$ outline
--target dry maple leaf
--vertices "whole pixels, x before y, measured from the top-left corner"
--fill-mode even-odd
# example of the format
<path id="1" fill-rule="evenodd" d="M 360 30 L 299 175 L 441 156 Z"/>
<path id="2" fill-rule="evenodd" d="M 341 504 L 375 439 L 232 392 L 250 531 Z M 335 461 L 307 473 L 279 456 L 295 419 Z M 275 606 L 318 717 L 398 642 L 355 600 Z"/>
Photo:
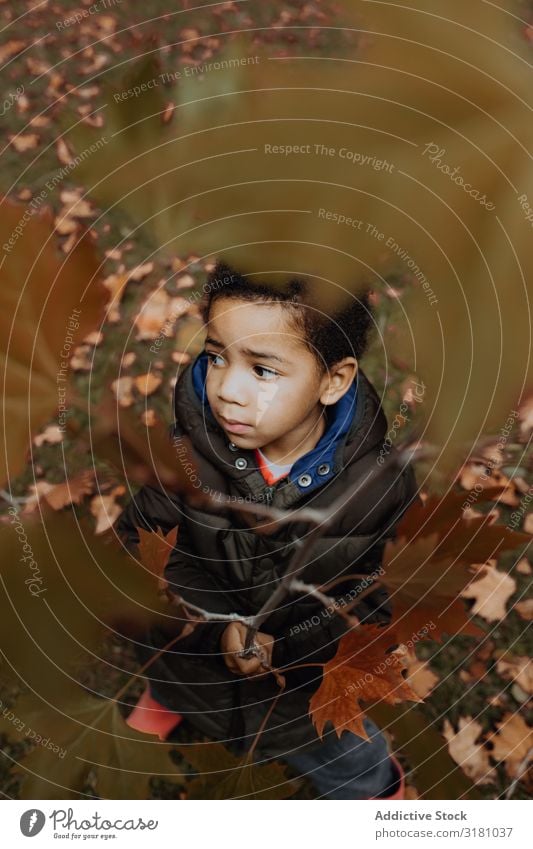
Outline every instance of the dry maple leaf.
<path id="1" fill-rule="evenodd" d="M 68 258 L 62 258 L 53 239 L 52 213 L 42 208 L 29 219 L 11 251 L 5 254 L 0 274 L 0 338 L 3 343 L 0 352 L 0 365 L 5 376 L 3 393 L 6 415 L 0 440 L 4 446 L 0 480 L 18 474 L 23 467 L 29 436 L 45 423 L 58 405 L 58 377 L 62 369 L 68 370 L 68 350 L 61 356 L 68 333 L 76 342 L 97 326 L 103 311 L 105 293 L 99 281 L 96 254 L 86 238 L 78 243 Z M 7 243 L 23 219 L 26 207 L 5 200 L 0 218 L 0 243 Z"/>
<path id="2" fill-rule="evenodd" d="M 122 407 L 128 407 L 132 405 L 134 400 L 132 393 L 133 383 L 133 378 L 127 375 L 116 379 L 111 383 L 111 388 L 117 398 L 118 404 Z"/>
<path id="3" fill-rule="evenodd" d="M 192 779 L 187 786 L 187 797 L 193 799 L 285 799 L 295 791 L 295 785 L 287 778 L 285 767 L 275 762 L 262 765 L 251 762 L 245 758 L 239 759 L 231 753 L 221 744 L 216 742 L 208 744 L 197 744 L 176 747 L 183 758 L 191 764 L 199 776 Z"/>
<path id="4" fill-rule="evenodd" d="M 482 565 L 478 574 L 468 587 L 461 591 L 461 597 L 469 599 L 474 599 L 475 603 L 472 607 L 472 612 L 480 616 L 488 622 L 504 619 L 507 614 L 506 604 L 516 589 L 516 583 L 512 577 L 507 574 L 496 569 L 493 564 Z"/>
<path id="5" fill-rule="evenodd" d="M 191 303 L 183 297 L 170 297 L 163 288 L 159 288 L 150 294 L 142 305 L 135 320 L 135 324 L 137 328 L 137 340 L 154 339 L 161 333 L 168 337 L 172 334 L 172 329 L 177 318 L 187 313 L 191 308 Z"/>
<path id="6" fill-rule="evenodd" d="M 521 715 L 508 713 L 503 718 L 501 722 L 495 723 L 498 731 L 488 736 L 487 741 L 493 743 L 493 748 L 490 753 L 492 759 L 499 762 L 504 761 L 507 774 L 513 779 L 521 776 L 529 763 L 533 761 L 533 731 Z"/>
<path id="7" fill-rule="evenodd" d="M 519 602 L 514 605 L 514 609 L 520 616 L 522 618 L 527 621 L 531 621 L 533 618 L 533 599 L 527 599 L 527 600 Z"/>
<path id="8" fill-rule="evenodd" d="M 183 781 L 183 776 L 169 757 L 172 748 L 170 744 L 150 741 L 149 736 L 129 727 L 121 715 L 118 704 L 112 699 L 95 698 L 81 688 L 65 687 L 57 693 L 53 707 L 31 694 L 22 696 L 17 700 L 15 708 L 26 728 L 38 730 L 40 739 L 51 741 L 55 749 L 37 742 L 32 749 L 24 754 L 14 773 L 22 777 L 21 794 L 22 799 L 43 798 L 87 798 L 86 787 L 91 771 L 96 771 L 96 793 L 102 799 L 146 799 L 150 796 L 149 785 L 152 777 L 160 775 L 167 781 Z M 12 740 L 19 742 L 23 735 L 12 725 L 1 719 L 2 731 L 7 732 Z"/>
<path id="9" fill-rule="evenodd" d="M 45 428 L 45 430 L 35 436 L 33 442 L 38 448 L 45 443 L 55 444 L 63 441 L 63 430 L 57 425 L 50 425 Z"/>
<path id="10" fill-rule="evenodd" d="M 518 562 L 516 566 L 517 571 L 522 574 L 531 574 L 531 567 L 527 558 L 523 556 Z"/>
<path id="11" fill-rule="evenodd" d="M 161 385 L 162 379 L 159 375 L 154 374 L 153 372 L 149 372 L 149 373 L 138 376 L 134 378 L 134 384 L 137 390 L 141 395 L 146 396 L 150 395 L 157 390 L 157 388 Z"/>
<path id="12" fill-rule="evenodd" d="M 155 411 L 151 408 L 150 408 L 143 411 L 141 415 L 141 420 L 143 424 L 147 427 L 155 427 L 158 421 Z"/>
<path id="13" fill-rule="evenodd" d="M 17 40 L 11 39 L 13 40 L 8 41 L 0 47 L 0 65 L 2 65 L 9 59 L 15 55 L 23 50 L 26 45 L 26 41 Z"/>
<path id="14" fill-rule="evenodd" d="M 487 783 L 495 781 L 495 772 L 489 761 L 489 752 L 481 745 L 476 742 L 483 729 L 478 722 L 467 716 L 459 718 L 459 729 L 455 732 L 449 721 L 445 719 L 442 733 L 448 742 L 449 753 L 453 759 L 463 770 L 468 777 L 476 783 Z"/>
<path id="15" fill-rule="evenodd" d="M 479 566 L 503 551 L 531 541 L 528 535 L 512 531 L 508 527 L 494 524 L 491 519 L 484 516 L 464 518 L 465 494 L 451 491 L 443 499 L 428 495 L 423 504 L 415 503 L 404 514 L 396 529 L 396 539 L 386 543 L 382 562 L 384 573 L 379 578 L 390 594 L 393 613 L 393 625 L 400 641 L 406 641 L 421 630 L 426 638 L 440 639 L 443 632 L 467 634 L 480 637 L 483 631 L 470 619 L 461 595 L 465 587 L 483 576 Z M 479 500 L 491 500 L 497 491 L 492 489 L 479 493 Z M 468 591 L 474 592 L 475 582 Z"/>
<path id="16" fill-rule="evenodd" d="M 158 580 L 158 586 L 161 591 L 165 590 L 168 584 L 164 577 L 164 571 L 171 553 L 176 544 L 178 528 L 176 525 L 166 536 L 158 526 L 155 532 L 151 532 L 139 527 L 137 529 L 139 540 L 138 548 L 141 562 Z"/>
<path id="17" fill-rule="evenodd" d="M 17 152 L 23 152 L 34 149 L 37 147 L 39 140 L 39 135 L 35 133 L 19 134 L 18 135 L 10 134 L 8 135 L 11 144 Z"/>
<path id="18" fill-rule="evenodd" d="M 120 314 L 119 307 L 124 291 L 129 279 L 129 275 L 125 273 L 118 274 L 114 273 L 103 279 L 103 285 L 110 291 L 110 298 L 107 305 L 107 313 L 106 318 L 108 322 L 117 323 L 120 319 Z"/>
<path id="19" fill-rule="evenodd" d="M 501 463 L 501 457 L 496 461 L 495 455 L 491 456 L 487 448 L 484 452 L 488 464 L 477 462 L 470 462 L 464 465 L 459 475 L 460 485 L 467 490 L 473 490 L 477 487 L 488 489 L 494 487 L 502 487 L 502 491 L 498 496 L 498 502 L 514 507 L 520 503 L 517 485 L 515 481 L 510 479 L 500 471 L 497 465 Z"/>
<path id="20" fill-rule="evenodd" d="M 439 678 L 432 670 L 428 662 L 419 660 L 414 653 L 408 652 L 405 657 L 406 661 L 408 674 L 405 680 L 412 688 L 417 695 L 422 699 L 429 695 L 435 686 L 439 682 Z"/>
<path id="21" fill-rule="evenodd" d="M 129 279 L 136 282 L 139 282 L 145 278 L 149 274 L 153 271 L 154 266 L 154 262 L 147 262 L 137 266 L 129 271 Z"/>
<path id="22" fill-rule="evenodd" d="M 90 508 L 92 515 L 97 519 L 95 531 L 97 535 L 103 533 L 113 526 L 114 523 L 122 511 L 121 505 L 116 502 L 116 498 L 125 494 L 126 491 L 124 486 L 121 485 L 116 487 L 107 495 L 95 495 L 91 501 Z"/>
<path id="23" fill-rule="evenodd" d="M 35 511 L 39 502 L 44 499 L 54 510 L 59 510 L 71 504 L 79 504 L 85 497 L 94 491 L 94 471 L 86 470 L 59 484 L 50 484 L 45 481 L 40 481 L 31 487 L 34 491 L 33 495 L 28 499 L 22 512 L 26 514 Z"/>
<path id="24" fill-rule="evenodd" d="M 339 738 L 343 730 L 348 730 L 368 740 L 368 736 L 363 725 L 365 714 L 360 705 L 360 700 L 371 701 L 382 700 L 390 704 L 396 704 L 405 700 L 422 701 L 402 676 L 402 672 L 406 667 L 405 652 L 401 649 L 386 653 L 396 642 L 395 637 L 388 628 L 383 629 L 375 624 L 357 627 L 341 638 L 335 657 L 323 665 L 323 678 L 320 686 L 310 700 L 309 713 L 321 739 L 326 722 L 331 721 Z"/>
<path id="25" fill-rule="evenodd" d="M 533 662 L 529 657 L 523 656 L 501 656 L 496 663 L 496 670 L 504 679 L 515 681 L 526 694 L 533 695 Z"/>

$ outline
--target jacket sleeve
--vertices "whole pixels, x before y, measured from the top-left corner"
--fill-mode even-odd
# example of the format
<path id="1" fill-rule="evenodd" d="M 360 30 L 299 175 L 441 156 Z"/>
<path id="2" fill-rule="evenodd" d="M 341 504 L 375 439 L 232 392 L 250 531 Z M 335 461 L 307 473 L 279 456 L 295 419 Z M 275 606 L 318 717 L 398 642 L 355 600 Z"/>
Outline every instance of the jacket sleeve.
<path id="1" fill-rule="evenodd" d="M 207 576 L 191 549 L 182 502 L 177 494 L 166 489 L 144 486 L 127 505 L 115 524 L 116 531 L 131 555 L 136 556 L 139 539 L 137 528 L 153 531 L 159 526 L 165 535 L 178 525 L 176 545 L 170 555 L 164 574 L 171 591 L 205 610 L 216 612 L 232 612 L 221 608 L 224 604 L 224 596 L 217 591 L 211 576 Z M 220 638 L 228 623 L 224 621 L 209 620 L 196 625 L 193 632 L 179 641 L 173 651 L 179 652 L 220 655 L 218 659 L 224 661 L 220 653 Z M 186 621 L 176 612 L 175 623 L 159 627 L 170 639 L 179 633 Z"/>
<path id="2" fill-rule="evenodd" d="M 339 640 L 353 628 L 349 623 L 337 613 L 319 605 L 316 609 L 320 615 L 316 616 L 317 622 L 304 618 L 309 614 L 303 614 L 301 626 L 294 626 L 280 634 L 274 634 L 275 638 L 272 659 L 273 666 L 277 668 L 303 663 L 325 663 L 335 656 Z M 369 574 L 381 566 L 386 541 L 394 537 L 394 530 L 402 515 L 411 504 L 420 501 L 414 474 L 411 466 L 407 466 L 399 481 L 397 498 L 389 516 L 385 518 L 386 532 L 365 554 L 360 562 L 351 563 L 344 574 L 356 572 Z M 360 604 L 351 607 L 349 611 L 365 622 L 390 621 L 391 609 L 386 590 L 382 587 L 377 587 L 375 591 L 361 600 Z M 357 582 L 353 580 L 338 584 L 328 595 L 333 598 L 340 609 L 347 606 L 347 602 L 351 601 L 350 589 L 357 592 Z M 264 630 L 268 632 L 267 622 Z"/>

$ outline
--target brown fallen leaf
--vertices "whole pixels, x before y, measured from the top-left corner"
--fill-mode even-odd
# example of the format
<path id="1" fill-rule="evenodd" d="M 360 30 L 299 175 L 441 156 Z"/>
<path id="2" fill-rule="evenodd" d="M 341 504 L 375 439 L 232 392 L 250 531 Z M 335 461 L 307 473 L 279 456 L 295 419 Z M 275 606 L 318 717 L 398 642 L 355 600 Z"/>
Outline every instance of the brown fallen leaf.
<path id="1" fill-rule="evenodd" d="M 60 197 L 63 204 L 62 214 L 67 217 L 78 218 L 91 218 L 95 216 L 95 211 L 90 201 L 83 197 L 83 189 L 74 190 L 70 189 L 66 189 L 61 192 Z"/>
<path id="2" fill-rule="evenodd" d="M 73 352 L 70 362 L 71 368 L 75 371 L 90 371 L 92 367 L 92 350 L 91 345 L 83 344 L 76 347 Z"/>
<path id="3" fill-rule="evenodd" d="M 175 111 L 176 107 L 176 103 L 169 101 L 166 105 L 164 110 L 161 116 L 162 124 L 168 124 L 171 120 Z"/>
<path id="4" fill-rule="evenodd" d="M 195 286 L 195 281 L 191 274 L 184 274 L 179 276 L 176 280 L 176 288 L 179 290 L 185 288 L 191 288 Z"/>
<path id="5" fill-rule="evenodd" d="M 59 426 L 54 424 L 46 427 L 44 431 L 34 437 L 33 442 L 38 448 L 45 443 L 55 444 L 61 442 L 63 439 L 63 432 Z"/>
<path id="6" fill-rule="evenodd" d="M 153 271 L 154 266 L 154 262 L 146 262 L 148 263 L 141 264 L 130 270 L 128 274 L 130 280 L 137 282 L 141 281 L 149 274 Z"/>
<path id="7" fill-rule="evenodd" d="M 533 759 L 533 730 L 526 723 L 523 717 L 517 713 L 507 713 L 500 722 L 496 723 L 497 731 L 487 737 L 487 741 L 493 743 L 493 748 L 489 754 L 492 759 L 499 762 L 505 762 L 505 769 L 510 778 L 517 778 Z"/>
<path id="8" fill-rule="evenodd" d="M 531 574 L 531 567 L 527 558 L 523 556 L 518 562 L 516 566 L 517 571 L 522 574 Z"/>
<path id="9" fill-rule="evenodd" d="M 133 352 L 127 352 L 122 358 L 120 366 L 121 371 L 130 367 L 136 359 L 136 354 Z"/>
<path id="10" fill-rule="evenodd" d="M 151 409 L 144 410 L 141 416 L 141 420 L 143 424 L 147 427 L 154 427 L 157 423 L 158 420 L 154 410 L 150 408 Z"/>
<path id="11" fill-rule="evenodd" d="M 8 137 L 13 148 L 18 152 L 23 152 L 34 149 L 37 147 L 39 140 L 39 135 L 35 133 L 28 133 L 26 134 L 9 134 Z"/>
<path id="12" fill-rule="evenodd" d="M 517 489 L 516 483 L 501 472 L 498 467 L 501 462 L 502 455 L 494 450 L 491 458 L 489 449 L 487 449 L 487 465 L 477 462 L 465 463 L 460 473 L 460 483 L 463 488 L 470 491 L 478 487 L 487 489 L 498 486 L 502 487 L 502 491 L 497 497 L 498 502 L 514 507 L 520 503 L 520 498 Z"/>
<path id="13" fill-rule="evenodd" d="M 189 353 L 180 351 L 174 351 L 171 356 L 172 361 L 179 364 L 185 364 L 189 363 L 191 359 L 191 355 Z"/>
<path id="14" fill-rule="evenodd" d="M 172 334 L 172 330 L 177 318 L 191 310 L 191 303 L 184 298 L 178 297 L 171 298 L 161 286 L 156 291 L 151 292 L 142 305 L 135 320 L 138 340 L 149 339 L 154 339 L 162 333 L 168 337 Z"/>
<path id="15" fill-rule="evenodd" d="M 423 504 L 415 503 L 405 512 L 396 529 L 396 539 L 386 542 L 383 558 L 383 573 L 379 579 L 393 599 L 393 625 L 400 642 L 407 642 L 413 633 L 423 631 L 428 639 L 441 639 L 443 633 L 464 633 L 480 638 L 484 632 L 472 621 L 461 593 L 470 582 L 470 592 L 475 592 L 474 586 L 483 575 L 479 565 L 503 551 L 531 541 L 527 535 L 513 532 L 508 527 L 494 523 L 485 516 L 470 518 L 464 516 L 465 494 L 451 490 L 445 497 L 427 496 Z M 491 489 L 479 493 L 478 501 L 492 500 L 499 490 Z M 428 624 L 434 623 L 429 631 Z"/>
<path id="16" fill-rule="evenodd" d="M 58 138 L 56 142 L 56 151 L 58 160 L 64 165 L 69 165 L 73 162 L 74 154 L 72 150 L 66 141 L 62 138 Z"/>
<path id="17" fill-rule="evenodd" d="M 113 273 L 104 279 L 103 283 L 110 293 L 110 298 L 107 305 L 107 321 L 114 323 L 120 321 L 120 314 L 119 307 L 124 291 L 129 279 L 128 273 Z"/>
<path id="18" fill-rule="evenodd" d="M 135 377 L 133 382 L 138 392 L 145 397 L 156 391 L 161 384 L 162 380 L 161 376 L 157 375 L 152 372 Z"/>
<path id="19" fill-rule="evenodd" d="M 68 333 L 73 346 L 99 323 L 105 301 L 104 291 L 100 285 L 96 255 L 87 238 L 78 243 L 70 256 L 63 260 L 57 249 L 57 242 L 53 238 L 53 217 L 49 207 L 43 206 L 28 221 L 12 250 L 4 255 L 1 272 L 0 301 L 0 360 L 5 376 L 3 395 L 6 414 L 1 440 L 4 446 L 0 474 L 3 480 L 19 473 L 24 465 L 29 436 L 47 423 L 58 404 L 58 370 L 68 369 L 67 357 L 60 356 Z M 0 243 L 4 243 L 22 219 L 25 208 L 4 198 L 0 223 L 1 232 Z"/>
<path id="20" fill-rule="evenodd" d="M 111 388 L 117 398 L 118 404 L 122 407 L 128 407 L 132 405 L 134 400 L 132 393 L 133 383 L 133 378 L 129 376 L 124 376 L 112 381 Z"/>
<path id="21" fill-rule="evenodd" d="M 102 342 L 104 338 L 102 331 L 93 331 L 86 336 L 85 336 L 83 341 L 87 344 L 95 347 L 99 346 Z"/>
<path id="22" fill-rule="evenodd" d="M 187 782 L 187 798 L 192 799 L 228 800 L 233 799 L 285 799 L 295 792 L 296 786 L 294 782 L 288 779 L 285 767 L 275 761 L 263 764 L 255 763 L 248 757 L 240 759 L 228 751 L 220 742 L 192 744 L 176 747 L 181 756 L 190 764 L 199 775 Z"/>
<path id="23" fill-rule="evenodd" d="M 496 670 L 504 679 L 515 681 L 526 694 L 533 695 L 533 663 L 530 658 L 523 656 L 507 656 L 503 655 L 496 663 Z"/>
<path id="24" fill-rule="evenodd" d="M 22 512 L 26 514 L 35 511 L 39 502 L 44 499 L 54 510 L 60 510 L 71 504 L 79 504 L 88 495 L 94 491 L 94 471 L 86 470 L 59 484 L 51 484 L 45 481 L 40 481 L 31 487 L 33 493 L 26 503 Z"/>
<path id="25" fill-rule="evenodd" d="M 26 41 L 12 39 L 0 46 L 0 65 L 3 65 L 11 58 L 22 51 L 26 45 Z"/>
<path id="26" fill-rule="evenodd" d="M 405 680 L 418 696 L 423 699 L 430 693 L 439 681 L 439 678 L 430 667 L 428 662 L 419 660 L 414 653 L 409 652 L 406 656 L 407 668 L 408 673 Z"/>
<path id="27" fill-rule="evenodd" d="M 442 733 L 448 742 L 448 748 L 450 755 L 472 781 L 481 784 L 495 781 L 495 770 L 490 765 L 488 752 L 483 746 L 476 742 L 483 729 L 480 723 L 467 716 L 460 717 L 458 731 L 455 731 L 449 721 L 445 719 Z"/>
<path id="28" fill-rule="evenodd" d="M 475 603 L 472 608 L 472 612 L 480 616 L 489 622 L 503 619 L 507 616 L 506 604 L 516 589 L 516 581 L 506 573 L 498 571 L 494 565 L 486 564 L 481 567 L 481 577 L 477 578 L 460 593 L 463 598 L 474 599 Z"/>
<path id="29" fill-rule="evenodd" d="M 164 571 L 171 553 L 176 544 L 178 529 L 177 525 L 166 536 L 158 526 L 156 532 L 151 532 L 139 527 L 137 530 L 139 537 L 139 542 L 138 547 L 141 563 L 158 579 L 158 586 L 160 590 L 165 590 L 168 584 L 164 577 Z"/>
<path id="30" fill-rule="evenodd" d="M 116 487 L 107 495 L 103 496 L 99 494 L 94 496 L 90 504 L 90 511 L 97 521 L 96 523 L 95 534 L 100 534 L 111 528 L 118 517 L 121 513 L 123 508 L 116 502 L 116 498 L 124 495 L 126 491 L 124 486 L 121 485 Z"/>
<path id="31" fill-rule="evenodd" d="M 523 619 L 530 622 L 533 618 L 533 599 L 527 599 L 527 600 L 519 602 L 515 604 L 514 608 Z"/>
<path id="32" fill-rule="evenodd" d="M 330 720 L 339 738 L 343 730 L 349 730 L 366 740 L 369 739 L 363 725 L 365 714 L 360 705 L 361 700 L 369 701 L 382 700 L 390 704 L 396 704 L 406 700 L 423 701 L 403 678 L 402 672 L 405 668 L 405 652 L 402 648 L 386 653 L 398 641 L 388 628 L 384 629 L 376 625 L 366 625 L 353 629 L 340 639 L 336 655 L 323 666 L 323 677 L 320 686 L 310 699 L 309 714 L 321 739 L 325 724 Z"/>

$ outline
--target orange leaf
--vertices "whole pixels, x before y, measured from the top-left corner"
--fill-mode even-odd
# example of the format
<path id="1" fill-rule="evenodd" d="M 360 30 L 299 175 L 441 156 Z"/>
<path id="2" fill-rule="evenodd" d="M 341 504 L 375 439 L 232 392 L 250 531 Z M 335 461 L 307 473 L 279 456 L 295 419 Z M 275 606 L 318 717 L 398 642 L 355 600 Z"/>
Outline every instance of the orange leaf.
<path id="1" fill-rule="evenodd" d="M 26 215 L 29 208 L 4 200 L 0 219 L 1 243 L 10 245 L 10 251 L 5 253 L 1 271 L 0 300 L 0 363 L 5 374 L 3 399 L 9 424 L 2 427 L 1 441 L 4 446 L 0 468 L 0 480 L 17 475 L 23 467 L 30 437 L 49 420 L 51 414 L 61 405 L 65 393 L 59 394 L 58 388 L 66 390 L 69 376 L 69 360 L 75 346 L 88 333 L 97 327 L 103 312 L 105 291 L 99 282 L 97 256 L 87 237 L 82 238 L 67 258 L 62 258 L 53 239 L 53 219 L 51 211 L 42 207 L 33 214 Z"/>
<path id="2" fill-rule="evenodd" d="M 164 591 L 168 583 L 164 580 L 164 570 L 166 566 L 170 555 L 176 543 L 178 527 L 176 526 L 165 536 L 159 526 L 155 532 L 151 532 L 141 528 L 137 528 L 139 536 L 139 542 L 138 546 L 141 562 L 152 574 L 158 578 L 159 588 Z"/>
<path id="3" fill-rule="evenodd" d="M 508 713 L 503 717 L 502 721 L 495 724 L 498 730 L 487 738 L 494 746 L 489 756 L 496 761 L 504 761 L 507 773 L 512 778 L 519 778 L 525 771 L 529 762 L 533 759 L 533 732 L 521 715 Z"/>
<path id="4" fill-rule="evenodd" d="M 483 632 L 470 618 L 460 593 L 473 581 L 477 582 L 482 575 L 479 565 L 487 562 L 503 551 L 530 542 L 530 536 L 493 523 L 490 517 L 482 516 L 466 519 L 463 513 L 466 495 L 451 491 L 442 500 L 429 495 L 421 506 L 418 502 L 407 510 L 397 527 L 395 540 L 386 544 L 383 560 L 383 571 L 379 579 L 389 592 L 393 611 L 393 624 L 399 639 L 405 642 L 416 634 L 424 638 L 441 639 L 442 633 L 461 633 L 479 637 Z M 479 494 L 479 500 L 490 500 L 498 490 L 492 489 Z"/>
<path id="5" fill-rule="evenodd" d="M 365 715 L 360 706 L 360 700 L 372 701 L 382 700 L 390 704 L 396 704 L 405 700 L 423 701 L 404 680 L 402 672 L 406 667 L 405 652 L 399 648 L 386 653 L 396 642 L 396 637 L 390 630 L 373 624 L 353 629 L 340 640 L 338 650 L 334 658 L 324 665 L 322 683 L 311 699 L 309 713 L 321 739 L 325 723 L 331 721 L 339 737 L 343 730 L 349 730 L 369 741 L 363 725 Z"/>

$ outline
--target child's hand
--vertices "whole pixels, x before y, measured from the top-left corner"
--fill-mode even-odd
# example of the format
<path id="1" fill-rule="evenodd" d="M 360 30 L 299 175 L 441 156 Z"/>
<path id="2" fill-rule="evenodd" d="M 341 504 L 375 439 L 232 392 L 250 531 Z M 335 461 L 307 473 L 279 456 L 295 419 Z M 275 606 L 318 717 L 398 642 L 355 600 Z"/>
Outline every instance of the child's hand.
<path id="1" fill-rule="evenodd" d="M 269 674 L 265 666 L 271 667 L 272 661 L 272 653 L 275 638 L 270 635 L 259 631 L 255 634 L 255 643 L 260 646 L 262 657 L 253 657 L 246 659 L 238 656 L 238 653 L 244 651 L 246 636 L 248 629 L 242 622 L 232 622 L 226 627 L 221 636 L 220 643 L 226 665 L 232 673 L 250 676 L 261 677 Z"/>

